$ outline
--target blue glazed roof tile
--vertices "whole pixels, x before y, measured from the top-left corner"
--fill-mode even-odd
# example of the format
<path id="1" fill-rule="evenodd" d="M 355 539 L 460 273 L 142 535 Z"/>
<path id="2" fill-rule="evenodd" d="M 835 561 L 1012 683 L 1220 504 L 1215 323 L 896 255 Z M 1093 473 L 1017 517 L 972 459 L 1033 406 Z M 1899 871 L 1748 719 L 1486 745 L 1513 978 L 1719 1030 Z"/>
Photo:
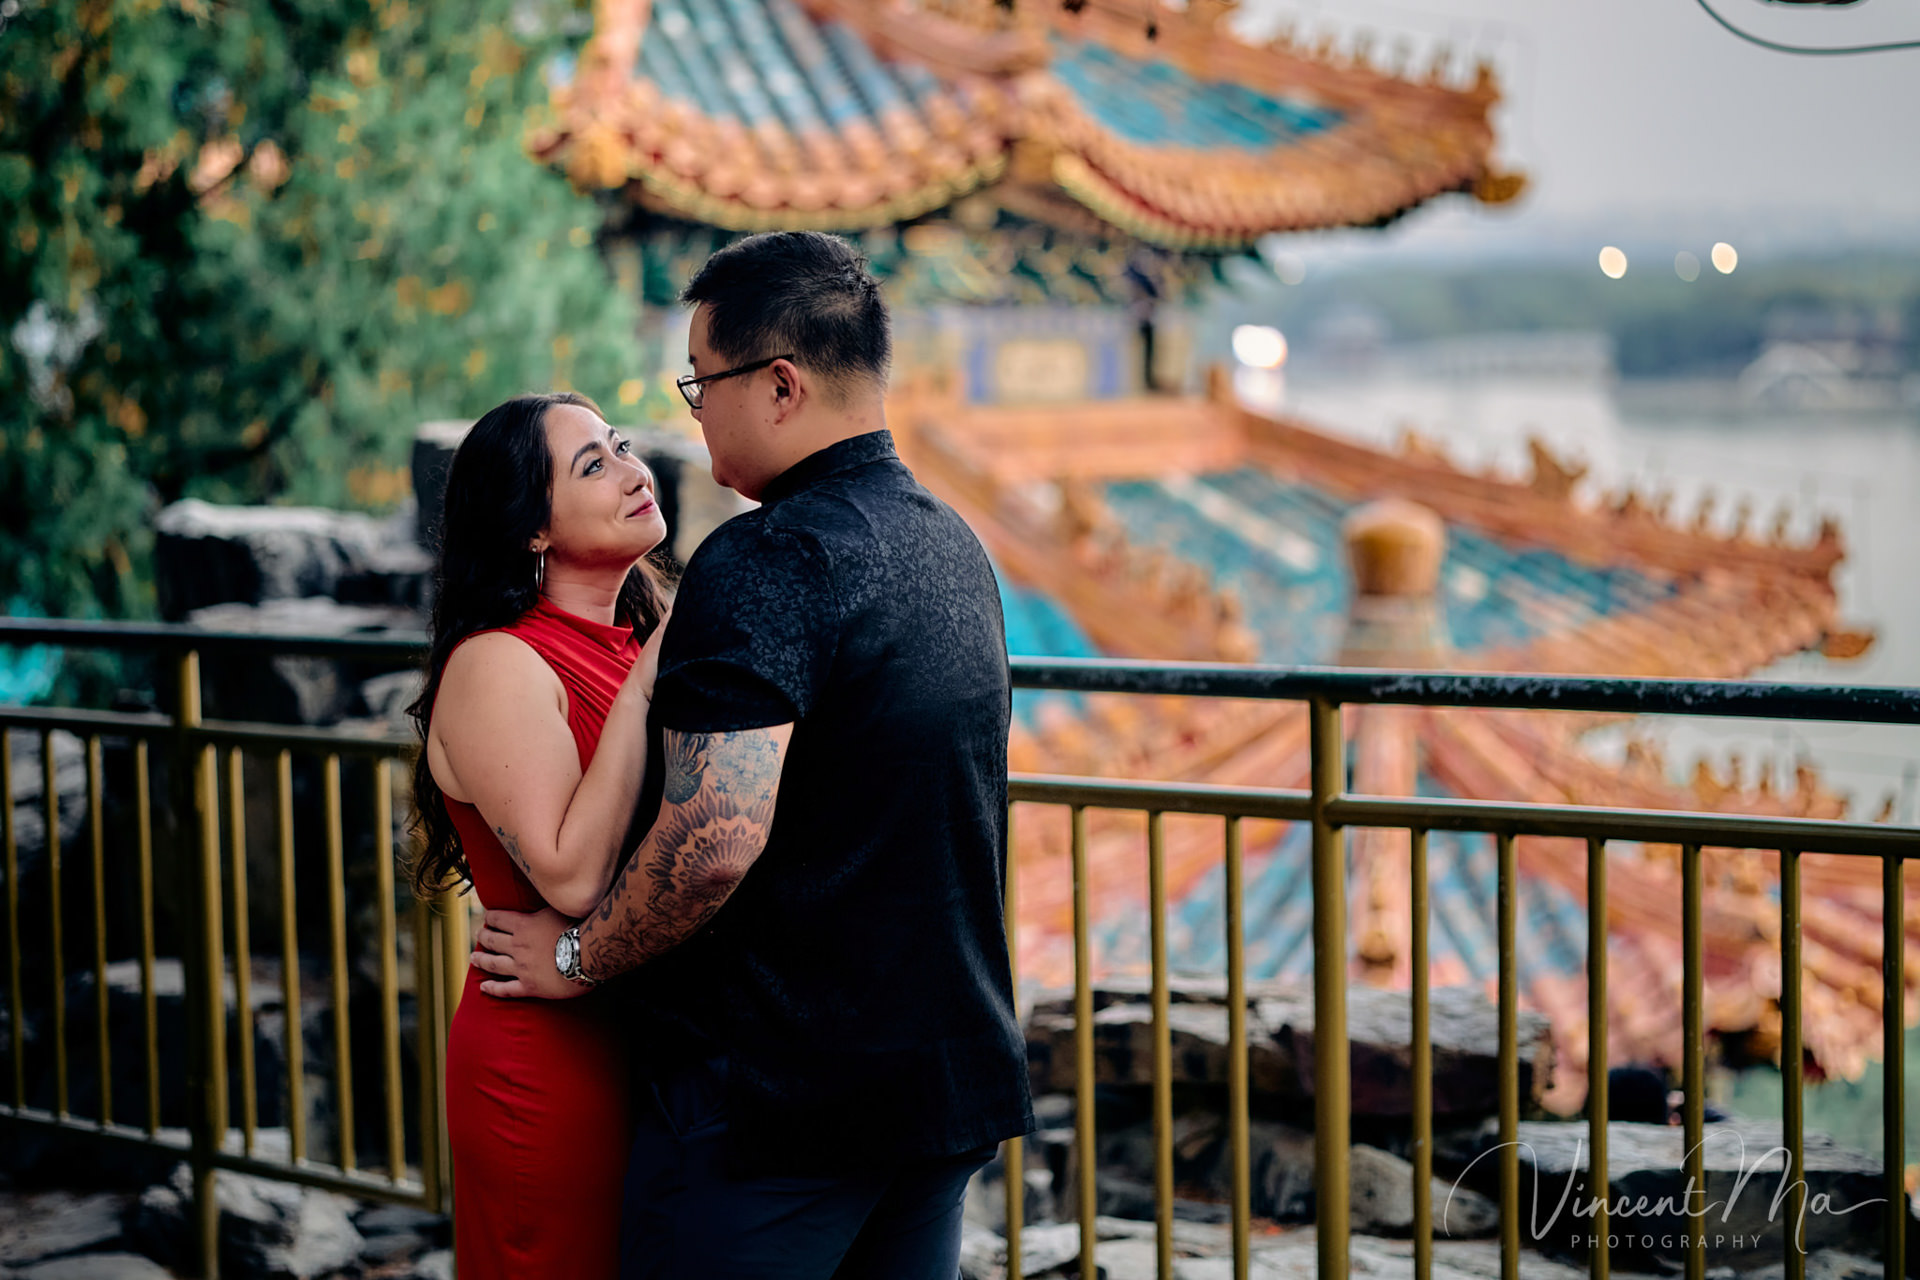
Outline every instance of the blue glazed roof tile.
<path id="1" fill-rule="evenodd" d="M 1243 248 L 1268 231 L 1376 221 L 1485 176 L 1491 140 L 1485 114 L 1497 96 L 1489 80 L 1467 89 L 1401 80 L 1382 93 L 1375 73 L 1324 64 L 1304 53 L 1253 49 L 1214 31 L 1198 37 L 1218 44 L 1222 65 L 1258 69 L 1250 82 L 1195 76 L 1179 66 L 1066 32 L 971 33 L 929 8 L 828 3 L 810 10 L 793 0 L 661 0 L 650 6 L 601 6 L 589 45 L 604 41 L 612 58 L 637 48 L 625 83 L 602 75 L 554 77 L 562 123 L 537 139 L 536 153 L 564 161 L 577 183 L 619 187 L 632 179 L 682 214 L 738 230 L 804 226 L 849 230 L 893 224 L 941 207 L 956 196 L 1003 178 L 1015 146 L 1030 140 L 1055 156 L 1050 181 L 1117 231 L 1170 248 L 1215 252 Z M 865 135 L 844 154 L 820 146 L 820 136 L 840 131 Z M 750 128 L 759 144 L 744 154 L 719 125 Z M 1337 153 L 1299 145 L 1333 131 L 1344 139 Z M 796 137 L 809 137 L 811 165 L 794 164 Z M 663 99 L 689 108 L 664 119 L 648 108 Z M 1189 40 L 1181 45 L 1206 65 L 1205 48 Z M 922 146 L 928 132 L 948 138 L 951 146 Z"/>
<path id="2" fill-rule="evenodd" d="M 1339 125 L 1343 115 L 1332 109 L 1273 97 L 1231 82 L 1199 80 L 1169 63 L 1135 60 L 1094 42 L 1055 36 L 1052 72 L 1089 114 L 1124 138 L 1144 145 L 1209 150 L 1228 147 L 1257 153 L 1285 146 Z"/>

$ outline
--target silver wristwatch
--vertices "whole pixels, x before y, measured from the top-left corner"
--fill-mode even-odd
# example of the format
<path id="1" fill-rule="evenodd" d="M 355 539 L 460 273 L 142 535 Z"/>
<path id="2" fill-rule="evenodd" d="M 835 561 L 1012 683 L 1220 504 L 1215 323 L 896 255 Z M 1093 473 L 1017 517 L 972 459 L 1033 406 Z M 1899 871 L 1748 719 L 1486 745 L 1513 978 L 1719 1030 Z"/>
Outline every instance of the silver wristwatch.
<path id="1" fill-rule="evenodd" d="M 582 972 L 579 933 L 579 925 L 566 929 L 558 938 L 555 950 L 555 965 L 560 975 L 569 981 L 585 987 L 597 986 L 597 981 Z"/>

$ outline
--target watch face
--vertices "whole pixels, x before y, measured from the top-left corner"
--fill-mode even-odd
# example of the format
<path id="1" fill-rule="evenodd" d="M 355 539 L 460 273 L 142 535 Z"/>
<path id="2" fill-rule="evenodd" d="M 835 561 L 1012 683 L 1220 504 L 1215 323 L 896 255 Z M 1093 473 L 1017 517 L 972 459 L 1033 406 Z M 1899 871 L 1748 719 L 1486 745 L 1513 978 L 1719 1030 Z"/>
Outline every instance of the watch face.
<path id="1" fill-rule="evenodd" d="M 570 931 L 562 934 L 558 941 L 556 951 L 556 964 L 563 975 L 571 976 L 578 971 L 578 938 Z"/>

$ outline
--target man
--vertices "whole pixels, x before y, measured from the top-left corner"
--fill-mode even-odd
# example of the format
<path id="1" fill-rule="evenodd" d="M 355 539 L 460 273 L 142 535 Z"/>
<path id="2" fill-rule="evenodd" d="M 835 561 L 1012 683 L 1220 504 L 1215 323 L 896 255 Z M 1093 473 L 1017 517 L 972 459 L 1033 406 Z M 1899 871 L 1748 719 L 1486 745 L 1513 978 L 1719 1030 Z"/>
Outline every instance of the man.
<path id="1" fill-rule="evenodd" d="M 708 443 L 715 479 L 763 505 L 717 529 L 690 560 L 663 645 L 652 713 L 664 736 L 664 794 L 655 823 L 601 905 L 573 930 L 558 915 L 489 912 L 475 962 L 490 973 L 489 995 L 563 997 L 670 953 L 639 976 L 654 995 L 633 1036 L 682 1050 L 649 1072 L 627 1188 L 623 1273 L 631 1277 L 954 1279 L 965 1182 L 1003 1139 L 1032 1129 L 1023 1041 L 1014 1012 L 1003 922 L 1009 682 L 998 590 L 978 539 L 898 461 L 882 412 L 890 349 L 888 313 L 864 262 L 840 239 L 806 232 L 752 236 L 714 255 L 689 285 L 691 377 L 681 381 Z"/>

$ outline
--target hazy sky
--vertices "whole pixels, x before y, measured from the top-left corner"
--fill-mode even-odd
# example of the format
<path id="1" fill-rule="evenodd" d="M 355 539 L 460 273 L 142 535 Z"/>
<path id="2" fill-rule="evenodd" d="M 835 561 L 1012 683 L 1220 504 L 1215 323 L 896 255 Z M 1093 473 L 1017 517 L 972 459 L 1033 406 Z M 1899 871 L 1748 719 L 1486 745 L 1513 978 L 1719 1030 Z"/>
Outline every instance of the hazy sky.
<path id="1" fill-rule="evenodd" d="M 1236 23 L 1251 35 L 1290 19 L 1303 30 L 1373 28 L 1378 50 L 1407 35 L 1424 48 L 1444 39 L 1456 49 L 1491 52 L 1508 94 L 1499 119 L 1502 160 L 1529 173 L 1534 186 L 1508 225 L 1514 232 L 1607 221 L 1701 223 L 1723 218 L 1748 226 L 1778 220 L 1808 231 L 1828 222 L 1852 235 L 1920 234 L 1920 50 L 1847 57 L 1801 58 L 1753 47 L 1718 27 L 1694 0 L 1355 0 L 1304 4 L 1297 0 L 1245 0 Z M 1853 8 L 1788 9 L 1751 0 L 1710 0 L 1723 15 L 1760 34 L 1801 43 L 1834 44 L 1920 38 L 1920 0 L 1867 0 Z M 1485 221 L 1457 207 L 1413 220 L 1459 231 Z"/>

